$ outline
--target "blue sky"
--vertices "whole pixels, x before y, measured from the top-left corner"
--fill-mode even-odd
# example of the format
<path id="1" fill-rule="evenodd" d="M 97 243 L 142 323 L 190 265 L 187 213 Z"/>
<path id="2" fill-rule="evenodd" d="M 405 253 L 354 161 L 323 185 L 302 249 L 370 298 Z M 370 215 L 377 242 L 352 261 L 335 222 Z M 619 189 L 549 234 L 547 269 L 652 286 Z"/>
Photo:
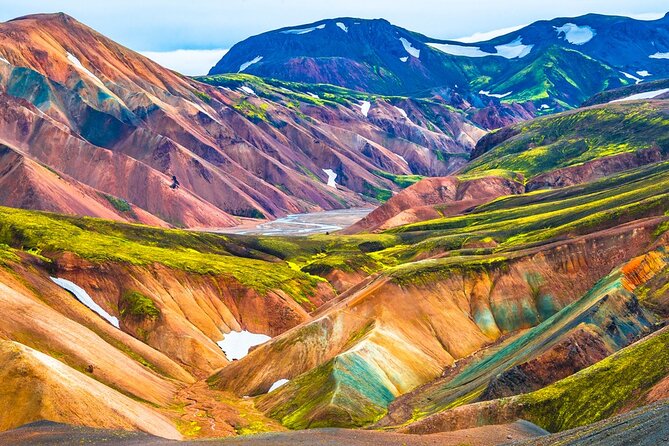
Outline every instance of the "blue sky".
<path id="1" fill-rule="evenodd" d="M 111 0 L 103 2 L 84 0 L 0 0 L 0 21 L 37 12 L 65 12 L 115 40 L 137 51 L 149 52 L 152 57 L 173 68 L 191 72 L 185 74 L 201 74 L 205 66 L 223 54 L 222 50 L 247 37 L 276 28 L 307 23 L 322 19 L 346 16 L 366 18 L 385 18 L 397 25 L 437 38 L 455 38 L 561 16 L 574 16 L 592 12 L 649 17 L 669 11 L 667 0 L 479 0 L 260 0 Z M 176 50 L 217 50 L 209 51 L 185 52 Z M 188 64 L 188 69 L 178 67 Z"/>

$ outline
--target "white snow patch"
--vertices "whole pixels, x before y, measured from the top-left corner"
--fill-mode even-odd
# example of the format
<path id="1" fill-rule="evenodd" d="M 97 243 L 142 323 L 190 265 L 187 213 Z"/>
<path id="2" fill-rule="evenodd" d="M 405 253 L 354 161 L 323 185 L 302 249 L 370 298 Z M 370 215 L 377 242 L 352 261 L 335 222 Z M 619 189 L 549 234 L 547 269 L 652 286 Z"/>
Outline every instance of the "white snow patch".
<path id="1" fill-rule="evenodd" d="M 593 39 L 596 34 L 595 30 L 588 26 L 579 26 L 573 23 L 567 23 L 560 27 L 554 27 L 554 28 L 560 38 L 563 33 L 566 41 L 574 45 L 582 45 Z"/>
<path id="2" fill-rule="evenodd" d="M 249 87 L 247 86 L 242 86 L 238 88 L 243 92 L 250 95 L 256 95 L 255 91 Z"/>
<path id="3" fill-rule="evenodd" d="M 0 62 L 2 62 L 6 64 L 11 65 L 9 61 L 5 58 L 1 56 L 0 57 Z"/>
<path id="4" fill-rule="evenodd" d="M 368 101 L 363 101 L 360 105 L 361 111 L 364 116 L 367 117 L 370 109 L 371 107 L 371 103 Z"/>
<path id="5" fill-rule="evenodd" d="M 263 58 L 263 56 L 258 56 L 253 59 L 247 62 L 243 63 L 240 67 L 238 72 L 240 73 L 244 71 L 252 65 L 257 63 L 261 61 Z"/>
<path id="6" fill-rule="evenodd" d="M 642 71 L 637 71 L 636 74 L 642 77 L 648 77 L 653 75 L 646 70 L 640 70 Z"/>
<path id="7" fill-rule="evenodd" d="M 636 84 L 638 84 L 642 82 L 642 79 L 625 72 L 621 72 L 623 75 L 629 79 L 634 80 Z"/>
<path id="8" fill-rule="evenodd" d="M 336 181 L 335 181 L 338 175 L 331 169 L 321 169 L 328 175 L 327 186 L 335 188 L 337 187 Z"/>
<path id="9" fill-rule="evenodd" d="M 83 65 L 75 56 L 68 52 L 67 55 L 67 59 L 74 65 L 76 69 L 84 73 L 90 78 L 97 84 L 104 89 L 107 90 L 104 84 L 98 77 L 85 67 Z"/>
<path id="10" fill-rule="evenodd" d="M 648 99 L 652 99 L 669 92 L 669 88 L 664 88 L 666 89 L 657 90 L 641 93 L 636 94 L 623 98 L 611 101 L 612 102 L 617 102 L 637 100 Z"/>
<path id="11" fill-rule="evenodd" d="M 327 24 L 322 24 L 317 26 L 308 28 L 302 28 L 292 29 L 281 31 L 281 33 L 288 34 L 302 35 L 305 34 L 312 32 L 316 30 L 321 30 L 325 28 Z"/>
<path id="12" fill-rule="evenodd" d="M 267 393 L 271 393 L 271 392 L 288 383 L 290 381 L 287 379 L 279 379 L 279 380 L 272 384 Z"/>
<path id="13" fill-rule="evenodd" d="M 458 56 L 471 57 L 478 57 L 493 56 L 497 54 L 491 53 L 483 52 L 479 47 L 450 44 L 432 43 L 431 41 L 428 45 L 447 54 Z"/>
<path id="14" fill-rule="evenodd" d="M 474 46 L 469 46 L 450 44 L 428 43 L 431 47 L 451 55 L 469 57 L 476 57 L 497 56 L 509 59 L 518 58 L 522 58 L 529 55 L 534 45 L 524 45 L 520 36 L 513 41 L 507 44 L 495 46 L 496 52 L 492 53 L 485 52 L 478 47 Z"/>
<path id="15" fill-rule="evenodd" d="M 416 58 L 420 58 L 420 50 L 414 47 L 413 47 L 412 43 L 405 38 L 403 36 L 399 39 L 407 53 L 412 56 Z"/>
<path id="16" fill-rule="evenodd" d="M 408 165 L 408 161 L 402 156 L 401 155 L 397 155 L 398 158 L 402 160 L 402 161 Z"/>
<path id="17" fill-rule="evenodd" d="M 348 28 L 345 24 L 341 22 L 337 22 L 336 25 L 338 27 L 343 31 L 347 33 L 348 33 Z"/>
<path id="18" fill-rule="evenodd" d="M 534 45 L 524 45 L 522 42 L 522 37 L 517 37 L 514 41 L 508 44 L 500 45 L 495 47 L 499 55 L 508 59 L 522 58 L 528 55 L 531 51 Z"/>
<path id="19" fill-rule="evenodd" d="M 649 58 L 656 59 L 669 59 L 669 52 L 661 53 L 662 52 L 658 52 L 654 54 L 649 56 Z"/>
<path id="20" fill-rule="evenodd" d="M 400 61 L 403 62 L 407 62 L 409 58 L 410 57 L 407 56 L 399 58 Z"/>
<path id="21" fill-rule="evenodd" d="M 117 318 L 109 314 L 92 299 L 85 290 L 72 282 L 61 278 L 49 277 L 52 281 L 62 288 L 73 294 L 79 301 L 91 310 L 107 321 L 116 328 L 119 328 L 119 322 Z"/>
<path id="22" fill-rule="evenodd" d="M 479 92 L 480 95 L 484 95 L 490 97 L 498 98 L 500 99 L 508 96 L 512 94 L 512 92 L 508 92 L 503 94 L 499 94 L 491 93 L 489 92 L 491 91 L 481 90 Z"/>
<path id="23" fill-rule="evenodd" d="M 309 92 L 306 93 L 313 98 L 318 99 L 320 99 L 320 97 L 316 94 Z"/>
<path id="24" fill-rule="evenodd" d="M 540 107 L 540 109 L 545 110 L 550 108 L 550 106 L 546 104 L 542 104 Z"/>
<path id="25" fill-rule="evenodd" d="M 248 355 L 250 348 L 259 345 L 263 344 L 271 339 L 271 337 L 263 334 L 257 334 L 244 330 L 240 332 L 233 331 L 225 335 L 222 341 L 217 342 L 218 345 L 224 353 L 228 360 L 238 360 Z"/>
<path id="26" fill-rule="evenodd" d="M 403 109 L 395 106 L 394 108 L 405 118 L 408 118 L 408 116 L 407 112 Z"/>

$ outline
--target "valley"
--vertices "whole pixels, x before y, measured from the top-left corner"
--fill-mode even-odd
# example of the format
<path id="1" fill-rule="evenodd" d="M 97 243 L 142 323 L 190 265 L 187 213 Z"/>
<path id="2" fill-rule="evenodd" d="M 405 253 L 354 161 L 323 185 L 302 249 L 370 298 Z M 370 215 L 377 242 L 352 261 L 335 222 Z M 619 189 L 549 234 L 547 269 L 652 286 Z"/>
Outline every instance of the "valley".
<path id="1" fill-rule="evenodd" d="M 0 444 L 237 445 L 502 445 L 665 444 L 669 390 L 669 94 L 669 15 L 651 21 L 593 14 L 535 22 L 487 41 L 469 43 L 431 38 L 381 20 L 337 18 L 265 32 L 236 44 L 206 75 L 189 77 L 161 66 L 63 13 L 23 16 L 0 25 Z"/>

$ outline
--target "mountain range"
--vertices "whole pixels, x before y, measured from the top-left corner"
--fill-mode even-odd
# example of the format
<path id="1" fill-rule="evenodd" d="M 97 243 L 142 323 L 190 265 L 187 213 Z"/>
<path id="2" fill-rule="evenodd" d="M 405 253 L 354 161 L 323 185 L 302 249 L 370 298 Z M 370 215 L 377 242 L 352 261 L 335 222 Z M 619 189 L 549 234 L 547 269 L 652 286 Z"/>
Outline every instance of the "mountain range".
<path id="1" fill-rule="evenodd" d="M 0 25 L 0 337 L 0 444 L 173 444 L 257 444 L 528 445 L 653 445 L 666 443 L 669 383 L 669 17 L 650 21 L 597 15 L 542 21 L 486 42 L 468 44 L 431 39 L 378 20 L 343 18 L 269 32 L 237 44 L 207 76 L 187 77 L 160 66 L 62 13 L 25 16 Z M 339 232 L 306 236 L 221 234 L 220 227 L 258 223 L 293 213 L 374 206 L 365 218 Z"/>
<path id="2" fill-rule="evenodd" d="M 209 73 L 215 74 L 240 72 L 284 80 L 334 84 L 357 90 L 392 95 L 430 96 L 434 94 L 449 95 L 457 94 L 476 105 L 488 102 L 492 96 L 507 102 L 532 102 L 538 109 L 546 111 L 574 107 L 600 91 L 650 79 L 669 76 L 666 59 L 669 48 L 669 16 L 653 21 L 642 21 L 629 18 L 590 14 L 585 16 L 541 21 L 488 41 L 471 43 L 436 39 L 395 26 L 385 20 L 364 20 L 352 18 L 325 20 L 306 25 L 272 31 L 250 38 L 234 46 Z"/>

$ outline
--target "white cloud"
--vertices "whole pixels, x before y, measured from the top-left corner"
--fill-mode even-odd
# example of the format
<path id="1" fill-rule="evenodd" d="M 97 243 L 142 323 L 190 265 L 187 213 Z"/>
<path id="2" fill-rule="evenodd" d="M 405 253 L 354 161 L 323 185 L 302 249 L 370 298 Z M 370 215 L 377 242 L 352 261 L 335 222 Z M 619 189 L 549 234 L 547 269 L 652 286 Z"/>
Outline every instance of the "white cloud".
<path id="1" fill-rule="evenodd" d="M 145 51 L 140 53 L 163 66 L 185 75 L 206 75 L 209 71 L 228 51 L 228 49 L 190 50 L 179 49 L 174 51 L 160 52 Z"/>

